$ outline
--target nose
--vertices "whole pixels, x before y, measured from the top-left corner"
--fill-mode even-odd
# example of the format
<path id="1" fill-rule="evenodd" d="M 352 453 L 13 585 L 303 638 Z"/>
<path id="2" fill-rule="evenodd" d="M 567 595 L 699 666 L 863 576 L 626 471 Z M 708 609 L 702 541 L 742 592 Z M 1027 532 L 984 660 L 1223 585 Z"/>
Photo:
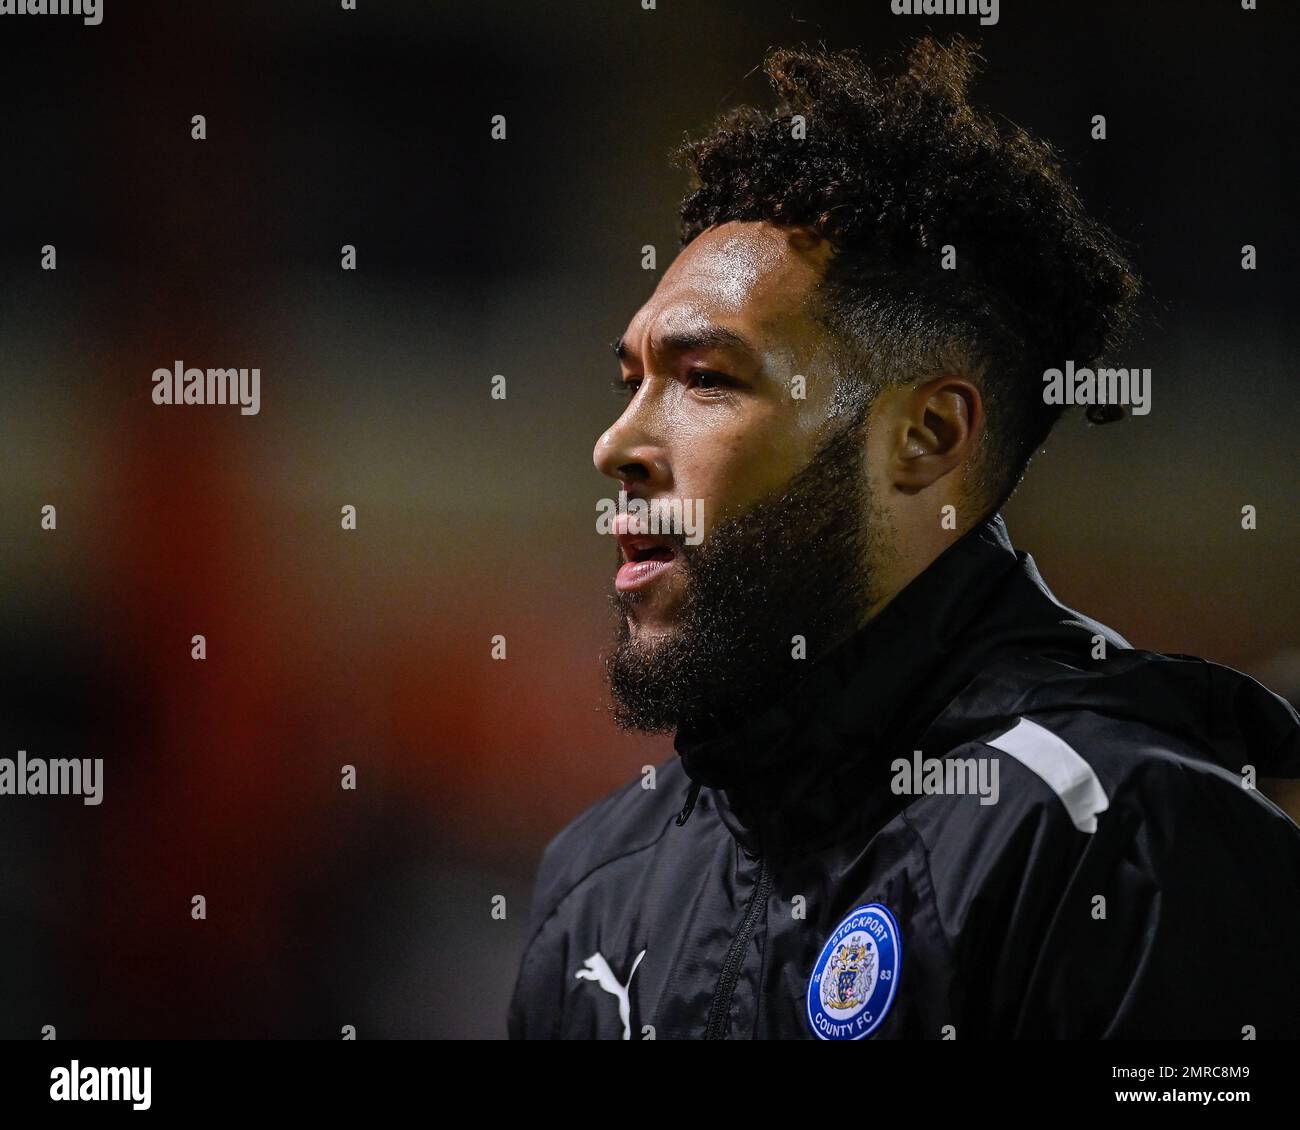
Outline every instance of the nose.
<path id="1" fill-rule="evenodd" d="M 638 394 L 615 423 L 600 436 L 593 451 L 593 464 L 602 474 L 628 485 L 642 484 L 644 494 L 655 494 L 667 489 L 672 478 L 665 445 L 646 427 L 645 410 L 640 405 L 644 398 Z"/>

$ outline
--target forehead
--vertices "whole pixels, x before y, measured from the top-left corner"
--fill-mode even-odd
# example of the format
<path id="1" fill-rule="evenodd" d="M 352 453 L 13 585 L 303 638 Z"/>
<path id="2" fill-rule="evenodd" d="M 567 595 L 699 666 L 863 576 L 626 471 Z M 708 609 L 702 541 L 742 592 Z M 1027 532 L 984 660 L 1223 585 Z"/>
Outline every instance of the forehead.
<path id="1" fill-rule="evenodd" d="M 731 222 L 706 230 L 684 248 L 665 273 L 653 295 L 633 317 L 626 335 L 631 341 L 648 332 L 656 336 L 713 323 L 742 328 L 748 337 L 805 337 L 818 332 L 805 307 L 805 300 L 820 279 L 830 252 L 828 244 L 802 229 L 785 228 L 765 222 Z"/>

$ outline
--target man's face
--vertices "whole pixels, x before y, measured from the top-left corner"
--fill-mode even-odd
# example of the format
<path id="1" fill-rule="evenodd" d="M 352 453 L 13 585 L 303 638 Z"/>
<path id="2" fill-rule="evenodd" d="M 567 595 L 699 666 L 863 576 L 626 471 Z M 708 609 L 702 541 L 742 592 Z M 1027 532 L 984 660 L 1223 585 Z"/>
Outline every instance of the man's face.
<path id="1" fill-rule="evenodd" d="M 622 483 L 631 498 L 702 500 L 705 538 L 720 520 L 740 513 L 790 480 L 808 461 L 823 433 L 829 400 L 826 333 L 804 310 L 804 300 L 821 275 L 829 250 L 827 244 L 770 224 L 731 222 L 706 231 L 684 249 L 622 335 L 622 376 L 630 401 L 621 416 L 598 440 L 593 457 L 598 470 Z M 662 563 L 668 538 L 619 538 L 626 564 L 615 583 L 626 596 L 631 635 L 645 639 L 673 632 L 686 587 L 679 553 Z M 791 395 L 795 376 L 804 377 L 803 399 Z M 637 557 L 649 557 L 642 568 L 632 567 Z"/>
<path id="2" fill-rule="evenodd" d="M 703 543 L 690 545 L 680 535 L 636 533 L 616 524 L 621 562 L 615 582 L 619 639 L 608 665 L 620 723 L 642 729 L 668 729 L 704 710 L 745 701 L 769 690 L 773 673 L 788 672 L 792 635 L 806 636 L 811 649 L 862 617 L 867 588 L 862 573 L 870 542 L 861 425 L 850 430 L 827 420 L 832 400 L 831 339 L 807 311 L 807 297 L 822 275 L 830 250 L 823 240 L 771 224 L 732 222 L 705 232 L 684 249 L 627 328 L 621 343 L 622 375 L 631 398 L 624 412 L 596 444 L 594 463 L 636 499 L 702 502 Z"/>

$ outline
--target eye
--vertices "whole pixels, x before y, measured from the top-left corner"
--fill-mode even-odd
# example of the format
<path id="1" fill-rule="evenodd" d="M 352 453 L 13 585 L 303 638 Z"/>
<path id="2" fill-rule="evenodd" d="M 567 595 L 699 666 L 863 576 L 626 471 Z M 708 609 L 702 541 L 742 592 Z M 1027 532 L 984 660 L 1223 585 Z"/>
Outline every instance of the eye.
<path id="1" fill-rule="evenodd" d="M 641 384 L 641 378 L 634 378 L 624 379 L 621 377 L 615 377 L 612 382 L 612 388 L 619 395 L 629 398 L 635 395 Z"/>
<path id="2" fill-rule="evenodd" d="M 706 392 L 717 392 L 729 387 L 733 382 L 726 374 L 716 371 L 693 369 L 687 374 L 688 386 Z"/>

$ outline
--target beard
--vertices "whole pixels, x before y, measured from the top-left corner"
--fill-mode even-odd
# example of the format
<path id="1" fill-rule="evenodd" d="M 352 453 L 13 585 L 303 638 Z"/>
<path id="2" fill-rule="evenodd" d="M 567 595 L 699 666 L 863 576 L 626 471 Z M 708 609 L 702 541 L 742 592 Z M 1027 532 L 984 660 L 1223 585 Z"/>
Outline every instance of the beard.
<path id="1" fill-rule="evenodd" d="M 875 598 L 868 563 L 878 561 L 885 544 L 885 526 L 867 484 L 864 463 L 866 420 L 861 418 L 835 432 L 784 488 L 740 513 L 721 520 L 699 545 L 690 546 L 679 535 L 672 546 L 685 575 L 679 617 L 672 633 L 647 640 L 635 639 L 628 624 L 638 593 L 614 594 L 617 640 L 604 661 L 617 724 L 624 729 L 661 733 L 708 719 L 718 721 L 745 712 L 789 688 L 816 660 L 863 626 Z M 796 635 L 806 640 L 806 659 L 795 659 Z"/>

